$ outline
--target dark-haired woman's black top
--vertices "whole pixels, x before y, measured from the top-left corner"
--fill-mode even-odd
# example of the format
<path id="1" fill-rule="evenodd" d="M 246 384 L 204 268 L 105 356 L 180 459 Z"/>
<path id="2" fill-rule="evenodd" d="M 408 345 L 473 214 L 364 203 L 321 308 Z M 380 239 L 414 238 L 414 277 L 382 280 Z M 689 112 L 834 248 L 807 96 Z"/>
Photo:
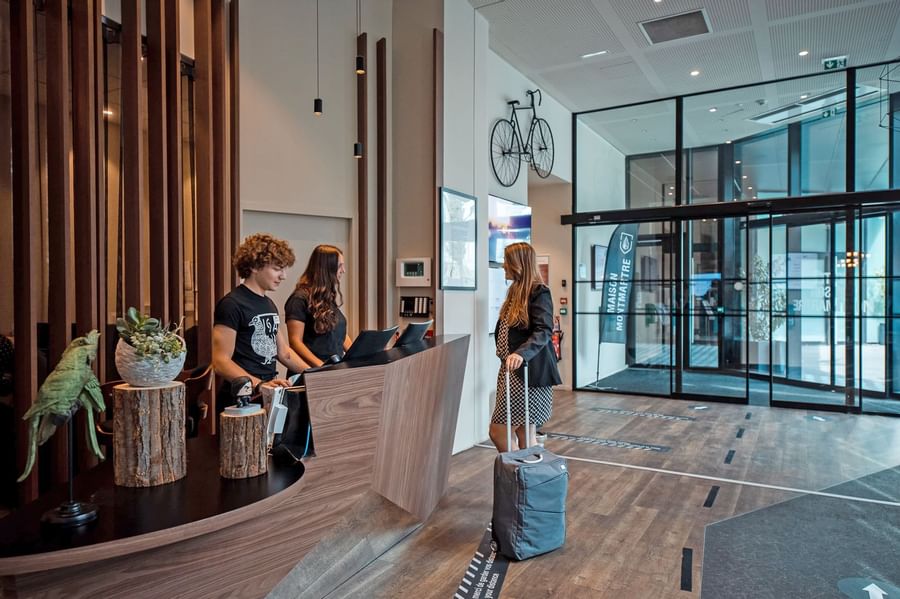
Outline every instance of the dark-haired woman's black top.
<path id="1" fill-rule="evenodd" d="M 315 330 L 315 321 L 312 313 L 309 308 L 309 293 L 305 290 L 295 290 L 285 304 L 285 320 L 295 320 L 305 323 L 302 341 L 319 360 L 326 361 L 333 355 L 340 357 L 344 355 L 343 344 L 346 335 L 346 320 L 339 308 L 335 307 L 337 320 L 333 330 L 318 334 Z"/>
<path id="2" fill-rule="evenodd" d="M 519 354 L 528 365 L 528 387 L 545 387 L 562 384 L 558 370 L 556 357 L 551 342 L 553 323 L 553 305 L 549 288 L 544 285 L 537 285 L 533 290 L 529 299 L 529 327 L 510 327 L 508 335 L 509 352 Z M 514 370 L 515 375 L 523 378 L 523 369 Z M 497 339 L 499 320 L 495 329 L 495 339 Z"/>

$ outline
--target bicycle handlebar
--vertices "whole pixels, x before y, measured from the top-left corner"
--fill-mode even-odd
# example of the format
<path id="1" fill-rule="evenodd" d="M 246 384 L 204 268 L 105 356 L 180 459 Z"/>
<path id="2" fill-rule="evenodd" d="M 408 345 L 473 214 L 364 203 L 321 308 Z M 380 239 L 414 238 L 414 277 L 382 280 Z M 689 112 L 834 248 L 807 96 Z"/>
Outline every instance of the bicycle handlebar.
<path id="1" fill-rule="evenodd" d="M 538 96 L 538 105 L 540 106 L 542 102 L 542 96 L 541 91 L 540 89 L 536 89 L 534 90 L 528 90 L 527 89 L 526 94 L 530 96 L 532 101 L 532 105 L 533 105 L 534 95 L 537 94 Z"/>

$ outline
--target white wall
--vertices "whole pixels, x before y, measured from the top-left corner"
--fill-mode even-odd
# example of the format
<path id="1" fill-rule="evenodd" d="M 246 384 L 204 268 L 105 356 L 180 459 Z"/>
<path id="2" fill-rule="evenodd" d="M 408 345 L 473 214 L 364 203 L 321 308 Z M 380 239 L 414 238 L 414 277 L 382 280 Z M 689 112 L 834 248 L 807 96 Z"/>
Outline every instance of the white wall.
<path id="1" fill-rule="evenodd" d="M 562 346 L 562 359 L 558 365 L 564 388 L 572 388 L 572 361 L 573 357 L 572 344 L 572 325 L 573 321 L 572 302 L 575 286 L 572 280 L 571 240 L 572 228 L 561 224 L 560 219 L 561 215 L 571 213 L 572 185 L 566 182 L 529 186 L 529 203 L 532 208 L 532 242 L 537 254 L 549 256 L 549 284 L 554 304 L 554 313 L 558 316 L 562 297 L 567 299 L 568 314 L 559 316 L 561 328 L 564 334 Z M 567 286 L 561 286 L 564 279 Z"/>
<path id="2" fill-rule="evenodd" d="M 488 48 L 487 55 L 487 82 L 484 88 L 488 123 L 486 134 L 482 141 L 485 145 L 489 145 L 491 129 L 497 120 L 509 117 L 511 111 L 506 101 L 519 100 L 522 106 L 528 106 L 528 97 L 525 92 L 539 87 L 536 83 L 527 78 Z M 547 120 L 553 133 L 555 149 L 555 157 L 552 175 L 564 181 L 570 182 L 572 178 L 571 135 L 571 113 L 550 95 L 542 90 L 542 104 L 537 109 L 539 116 Z M 488 162 L 489 192 L 502 198 L 524 204 L 528 204 L 528 164 L 522 163 L 518 179 L 512 187 L 503 187 L 491 171 Z M 523 135 L 527 136 L 532 114 L 528 111 L 522 111 L 517 114 Z"/>
<path id="3" fill-rule="evenodd" d="M 240 6 L 240 81 L 241 199 L 244 210 L 348 219 L 351 223 L 350 260 L 356 264 L 359 251 L 367 251 L 370 257 L 368 279 L 373 290 L 375 278 L 375 205 L 377 188 L 376 165 L 376 111 L 375 44 L 380 37 L 391 38 L 391 0 L 370 0 L 363 3 L 362 28 L 368 35 L 368 147 L 365 154 L 369 175 L 369 249 L 353 247 L 357 232 L 357 161 L 353 157 L 353 144 L 357 139 L 356 113 L 357 79 L 353 66 L 356 53 L 356 3 L 352 0 L 333 0 L 319 3 L 320 77 L 319 95 L 324 101 L 324 114 L 317 118 L 313 113 L 313 101 L 316 96 L 316 6 L 314 0 L 258 0 Z M 358 323 L 356 311 L 348 302 L 345 308 L 352 333 L 375 322 L 375 293 L 369 293 L 369 323 Z M 350 269 L 346 286 L 356 298 L 356 274 Z M 388 47 L 388 78 L 390 82 L 390 43 Z M 390 131 L 390 110 L 387 125 Z"/>
<path id="4" fill-rule="evenodd" d="M 578 212 L 584 212 L 625 208 L 625 156 L 581 121 L 576 124 L 577 132 L 577 196 Z"/>

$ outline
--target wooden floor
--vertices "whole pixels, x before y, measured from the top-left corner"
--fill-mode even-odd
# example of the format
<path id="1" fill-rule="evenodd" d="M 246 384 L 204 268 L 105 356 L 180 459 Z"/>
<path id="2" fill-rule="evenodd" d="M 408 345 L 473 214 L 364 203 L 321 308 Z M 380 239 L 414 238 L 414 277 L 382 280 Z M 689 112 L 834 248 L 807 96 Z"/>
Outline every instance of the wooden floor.
<path id="1" fill-rule="evenodd" d="M 697 402 L 587 393 L 557 392 L 553 419 L 542 428 L 550 432 L 666 447 L 668 452 L 594 444 L 549 438 L 545 446 L 558 454 L 620 464 L 616 465 L 570 460 L 570 488 L 567 506 L 568 539 L 563 549 L 522 563 L 510 563 L 501 595 L 506 599 L 602 597 L 621 598 L 700 597 L 705 525 L 800 495 L 800 491 L 816 491 L 900 464 L 900 419 L 707 403 L 705 411 L 691 409 Z M 451 464 L 450 489 L 426 525 L 364 569 L 328 597 L 452 597 L 491 517 L 491 469 L 494 450 L 476 447 L 455 456 Z M 682 576 L 683 548 L 693 550 L 692 572 Z M 704 507 L 713 485 L 721 487 L 712 507 Z M 649 413 L 645 415 L 610 413 L 609 409 Z M 785 490 L 743 484 L 739 481 L 789 488 Z M 686 417 L 692 420 L 662 418 L 651 414 Z M 684 474 L 730 479 L 709 480 Z M 642 470 L 627 466 L 639 466 L 668 471 Z"/>

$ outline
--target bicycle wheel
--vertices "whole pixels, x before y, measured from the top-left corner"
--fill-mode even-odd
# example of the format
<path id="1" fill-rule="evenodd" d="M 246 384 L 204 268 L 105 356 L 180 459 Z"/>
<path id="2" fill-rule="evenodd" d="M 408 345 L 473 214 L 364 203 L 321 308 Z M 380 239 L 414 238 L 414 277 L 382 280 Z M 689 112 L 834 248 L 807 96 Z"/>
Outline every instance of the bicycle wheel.
<path id="1" fill-rule="evenodd" d="M 491 165 L 496 178 L 503 186 L 508 187 L 512 186 L 518 178 L 520 167 L 521 144 L 513 126 L 509 120 L 498 120 L 493 127 L 491 134 Z"/>
<path id="2" fill-rule="evenodd" d="M 548 123 L 544 118 L 538 118 L 532 133 L 531 142 L 531 151 L 532 165 L 539 177 L 546 178 L 550 175 L 554 162 L 554 144 L 552 132 Z"/>

